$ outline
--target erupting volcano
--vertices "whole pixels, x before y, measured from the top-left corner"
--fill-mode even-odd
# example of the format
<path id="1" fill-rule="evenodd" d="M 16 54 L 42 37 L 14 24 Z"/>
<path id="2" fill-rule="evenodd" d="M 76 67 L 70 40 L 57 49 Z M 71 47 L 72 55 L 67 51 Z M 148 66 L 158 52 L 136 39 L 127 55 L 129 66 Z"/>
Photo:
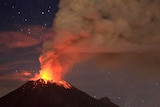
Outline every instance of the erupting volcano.
<path id="1" fill-rule="evenodd" d="M 40 69 L 39 74 L 37 74 L 36 73 L 35 78 L 32 79 L 36 80 L 38 79 L 41 78 L 47 81 L 48 80 L 60 81 L 63 73 L 63 70 L 61 65 L 59 61 L 58 62 L 58 57 L 53 53 L 55 52 L 46 52 L 46 53 L 41 55 L 39 59 L 39 60 L 41 64 L 41 71 Z"/>
<path id="2" fill-rule="evenodd" d="M 55 81 L 50 81 L 48 80 L 46 84 L 46 80 L 40 79 L 36 81 L 30 81 L 23 85 L 19 88 L 12 92 L 1 98 L 0 99 L 0 106 L 3 107 L 118 107 L 118 106 L 114 104 L 107 99 L 108 100 L 102 99 L 104 100 L 98 100 L 91 97 L 85 93 L 72 86 L 68 83 L 64 81 L 54 82 Z"/>
<path id="3" fill-rule="evenodd" d="M 59 33 L 56 26 L 57 26 L 55 22 L 55 30 L 56 35 L 50 38 L 43 42 L 42 53 L 39 59 L 41 67 L 39 73 L 34 76 L 31 80 L 14 91 L 8 94 L 1 98 L 0 99 L 0 107 L 118 107 L 118 106 L 112 103 L 108 98 L 104 98 L 100 100 L 92 98 L 92 97 L 76 88 L 62 79 L 64 75 L 75 63 L 79 62 L 82 57 L 80 57 L 80 53 L 84 53 L 88 52 L 88 50 L 85 45 L 82 45 L 82 43 L 79 44 L 79 40 L 84 40 L 88 38 L 87 34 L 83 33 L 79 35 L 75 34 L 66 33 L 65 37 L 61 38 L 64 34 Z M 96 48 L 91 48 L 95 52 Z"/>
<path id="4" fill-rule="evenodd" d="M 85 93 L 79 90 L 70 84 L 63 80 L 62 81 L 62 77 L 65 73 L 65 71 L 67 71 L 62 62 L 60 54 L 56 54 L 52 51 L 53 52 L 43 50 L 42 54 L 39 59 L 41 64 L 41 69 L 38 74 L 36 74 L 34 78 L 14 91 L 1 98 L 0 99 L 0 106 L 3 107 L 118 107 L 118 106 L 112 103 L 108 98 L 104 98 L 100 100 L 96 99 L 95 99 L 91 97 Z"/>
<path id="5" fill-rule="evenodd" d="M 46 53 L 41 55 L 39 59 L 39 60 L 41 64 L 41 71 L 40 69 L 39 74 L 36 74 L 34 78 L 30 79 L 32 80 L 36 80 L 40 79 L 43 84 L 43 80 L 44 81 L 46 85 L 48 82 L 53 83 L 55 83 L 61 86 L 64 86 L 65 88 L 69 88 L 71 87 L 68 83 L 61 79 L 64 71 L 59 61 L 58 62 L 58 57 L 53 53 L 55 52 L 46 52 Z"/>

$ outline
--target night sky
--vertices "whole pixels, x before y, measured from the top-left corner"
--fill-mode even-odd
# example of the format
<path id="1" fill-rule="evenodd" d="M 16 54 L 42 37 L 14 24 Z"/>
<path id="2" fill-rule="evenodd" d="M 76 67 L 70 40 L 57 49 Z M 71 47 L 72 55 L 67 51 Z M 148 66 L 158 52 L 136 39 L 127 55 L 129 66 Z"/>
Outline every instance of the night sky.
<path id="1" fill-rule="evenodd" d="M 153 24 L 147 24 L 145 29 L 151 29 L 152 31 L 148 33 L 143 29 L 136 29 L 134 33 L 144 31 L 146 33 L 140 33 L 141 35 L 150 34 L 155 34 L 157 39 L 145 37 L 143 35 L 140 39 L 138 36 L 134 36 L 133 39 L 127 38 L 127 40 L 131 41 L 135 41 L 139 45 L 141 41 L 145 45 L 143 47 L 150 46 L 151 42 L 148 40 L 153 40 L 155 44 L 154 45 L 154 50 L 152 47 L 145 49 L 143 49 L 128 45 L 122 47 L 127 47 L 125 52 L 121 52 L 121 49 L 114 48 L 118 45 L 113 46 L 113 51 L 111 46 L 109 49 L 109 52 L 104 52 L 98 51 L 98 54 L 94 55 L 94 58 L 90 58 L 86 60 L 80 61 L 74 64 L 74 65 L 64 77 L 64 79 L 79 89 L 87 93 L 93 97 L 97 98 L 101 98 L 106 96 L 110 98 L 113 102 L 121 107 L 160 107 L 159 99 L 160 99 L 160 44 L 160 30 L 157 28 L 160 28 L 160 22 L 154 26 L 154 21 L 159 19 L 152 17 Z M 0 97 L 15 89 L 30 79 L 34 74 L 38 72 L 40 68 L 40 64 L 38 59 L 41 54 L 42 47 L 44 42 L 49 40 L 52 34 L 54 36 L 54 30 L 53 30 L 55 14 L 57 13 L 59 9 L 58 5 L 60 0 L 13 0 L 15 1 L 7 0 L 1 0 L 0 5 Z M 118 29 L 124 27 L 124 24 L 119 24 Z M 133 49 L 137 51 L 142 50 L 138 53 L 132 53 Z M 123 39 L 124 35 L 123 31 L 119 37 Z M 151 2 L 148 2 L 142 6 L 151 4 Z M 110 32 L 110 27 L 109 27 L 107 31 Z M 75 21 L 73 16 L 71 20 Z M 134 27 L 139 25 L 135 25 L 131 23 Z M 152 10 L 152 7 L 147 9 Z M 93 16 L 95 18 L 94 14 L 90 14 Z M 107 16 L 103 16 L 106 18 Z M 102 29 L 104 28 L 100 26 Z"/>

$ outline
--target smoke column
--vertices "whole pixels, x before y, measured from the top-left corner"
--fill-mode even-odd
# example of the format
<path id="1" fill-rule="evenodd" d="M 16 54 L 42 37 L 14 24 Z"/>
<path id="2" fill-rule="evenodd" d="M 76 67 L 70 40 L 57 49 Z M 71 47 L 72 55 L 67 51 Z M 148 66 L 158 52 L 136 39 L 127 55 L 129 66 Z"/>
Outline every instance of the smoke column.
<path id="1" fill-rule="evenodd" d="M 134 0 L 130 1 L 126 0 L 61 0 L 59 6 L 59 10 L 53 23 L 53 31 L 56 33 L 52 36 L 53 38 L 51 40 L 44 42 L 42 52 L 40 59 L 42 71 L 46 68 L 46 66 L 50 69 L 49 74 L 54 76 L 51 76 L 51 78 L 55 78 L 55 75 L 58 75 L 57 80 L 61 79 L 64 74 L 76 63 L 82 60 L 87 60 L 101 53 L 121 53 L 119 54 L 126 53 L 133 54 L 153 52 L 160 52 L 160 14 L 159 12 L 160 8 L 160 4 L 159 0 Z M 87 52 L 89 55 L 82 54 Z M 40 70 L 40 74 L 42 73 Z"/>

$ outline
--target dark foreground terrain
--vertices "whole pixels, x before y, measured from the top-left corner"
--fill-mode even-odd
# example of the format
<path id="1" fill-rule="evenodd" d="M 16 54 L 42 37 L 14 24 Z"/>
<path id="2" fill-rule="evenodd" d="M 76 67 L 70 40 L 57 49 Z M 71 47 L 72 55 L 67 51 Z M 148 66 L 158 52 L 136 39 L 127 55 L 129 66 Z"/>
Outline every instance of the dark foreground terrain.
<path id="1" fill-rule="evenodd" d="M 40 79 L 36 81 L 30 81 L 23 85 L 19 88 L 15 90 L 1 98 L 0 99 L 0 107 L 118 107 L 118 106 L 114 104 L 107 98 L 103 98 L 99 100 L 95 99 L 91 97 L 85 93 L 72 86 L 71 88 L 66 88 L 55 83 L 47 82 L 47 85 L 43 79 Z"/>

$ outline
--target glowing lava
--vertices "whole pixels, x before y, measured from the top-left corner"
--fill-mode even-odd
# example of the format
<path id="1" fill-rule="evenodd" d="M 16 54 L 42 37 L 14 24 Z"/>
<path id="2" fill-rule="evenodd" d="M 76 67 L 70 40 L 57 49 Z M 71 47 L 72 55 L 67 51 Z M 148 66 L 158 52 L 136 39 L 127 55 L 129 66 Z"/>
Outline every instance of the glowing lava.
<path id="1" fill-rule="evenodd" d="M 52 75 L 53 70 L 52 72 L 49 68 L 45 68 L 45 69 L 40 70 L 39 78 L 41 78 L 45 80 L 59 80 L 59 79 Z"/>
<path id="2" fill-rule="evenodd" d="M 48 86 L 50 84 L 56 84 L 56 85 L 64 87 L 66 89 L 70 89 L 72 86 L 70 84 L 63 80 L 59 81 L 51 80 L 40 79 L 42 78 L 39 79 L 35 81 L 34 82 L 34 87 L 32 88 L 36 88 L 39 84 L 40 85 L 44 87 Z"/>
<path id="3" fill-rule="evenodd" d="M 38 75 L 37 73 L 33 79 L 34 80 L 39 80 L 37 79 L 41 78 L 45 80 L 51 80 L 60 81 L 62 77 L 63 71 L 62 67 L 58 60 L 56 55 L 52 52 L 49 52 L 44 55 L 40 56 L 39 60 L 41 65 L 41 70 L 40 70 Z"/>
<path id="4" fill-rule="evenodd" d="M 40 56 L 39 60 L 41 64 L 41 68 L 40 72 L 39 77 L 40 78 L 47 80 L 54 80 L 58 81 L 61 80 L 62 74 L 63 74 L 63 70 L 61 65 L 57 57 L 54 52 L 48 52 L 44 55 Z"/>
<path id="5" fill-rule="evenodd" d="M 38 80 L 39 78 L 39 82 L 44 85 L 48 84 L 49 83 L 54 83 L 60 86 L 62 86 L 67 89 L 72 87 L 71 86 L 71 85 L 65 81 L 61 79 L 63 74 L 63 70 L 61 64 L 60 64 L 58 59 L 56 55 L 52 52 L 47 52 L 49 53 L 44 54 L 46 55 L 40 56 L 39 60 L 41 64 L 41 71 L 40 69 L 39 74 L 35 75 L 36 76 L 32 79 L 34 80 Z"/>
<path id="6" fill-rule="evenodd" d="M 55 81 L 57 80 L 53 80 L 43 79 L 41 78 L 37 80 L 34 80 L 34 88 L 39 84 L 41 84 L 43 86 L 47 86 L 47 84 L 55 84 L 59 86 L 61 86 L 67 89 L 70 89 L 72 86 L 67 82 L 63 80 Z"/>

